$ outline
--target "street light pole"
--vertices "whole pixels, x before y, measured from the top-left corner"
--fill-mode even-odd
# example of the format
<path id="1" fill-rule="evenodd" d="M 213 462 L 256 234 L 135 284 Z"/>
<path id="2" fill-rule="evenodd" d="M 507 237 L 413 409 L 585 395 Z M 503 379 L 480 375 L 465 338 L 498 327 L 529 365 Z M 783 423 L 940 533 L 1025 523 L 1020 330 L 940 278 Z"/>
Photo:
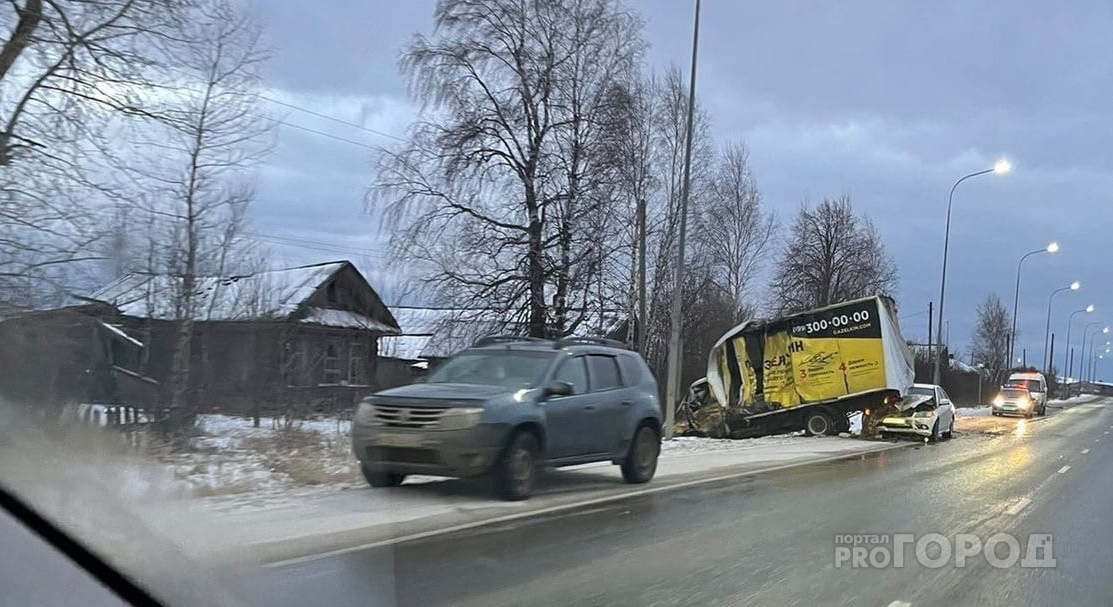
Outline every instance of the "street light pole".
<path id="1" fill-rule="evenodd" d="M 670 322 L 670 332 L 666 394 L 666 413 L 664 439 L 672 439 L 676 402 L 679 396 L 682 367 L 681 354 L 681 294 L 683 287 L 687 214 L 690 189 L 691 150 L 692 149 L 697 58 L 699 30 L 700 0 L 696 0 L 692 47 L 690 77 L 686 125 L 686 135 L 681 202 L 680 201 L 676 268 Z"/>
<path id="2" fill-rule="evenodd" d="M 1064 352 L 1064 368 L 1066 371 L 1066 377 L 1069 378 L 1073 370 L 1072 360 L 1069 359 L 1071 330 L 1073 319 L 1078 313 L 1091 313 L 1094 309 L 1094 305 L 1090 305 L 1085 308 L 1077 310 L 1071 313 L 1068 320 L 1068 329 L 1066 346 Z"/>
<path id="3" fill-rule="evenodd" d="M 1080 379 L 1084 378 L 1085 374 L 1087 358 L 1086 355 L 1087 351 L 1086 346 L 1091 327 L 1102 324 L 1101 321 L 1095 321 L 1084 324 L 1081 330 L 1082 337 L 1082 341 L 1079 352 L 1079 373 Z"/>
<path id="4" fill-rule="evenodd" d="M 1019 292 L 1021 281 L 1021 275 L 1022 265 L 1026 259 L 1034 255 L 1042 253 L 1054 254 L 1059 251 L 1059 247 L 1058 243 L 1053 241 L 1044 248 L 1028 252 L 1021 257 L 1017 265 L 1016 282 L 1014 294 L 1014 305 L 1012 315 L 1012 325 L 1008 350 L 1008 361 L 1010 366 L 1014 365 L 1017 320 L 1018 312 Z"/>
<path id="5" fill-rule="evenodd" d="M 1048 341 L 1050 337 L 1050 324 L 1052 312 L 1052 307 L 1053 299 L 1056 294 L 1070 290 L 1078 290 L 1081 285 L 1079 281 L 1075 281 L 1068 286 L 1054 290 L 1049 296 L 1047 316 L 1045 331 L 1044 350 L 1042 360 L 1045 374 L 1050 375 L 1052 363 L 1050 354 L 1048 350 Z"/>
<path id="6" fill-rule="evenodd" d="M 1110 327 L 1106 326 L 1100 331 L 1096 331 L 1091 334 L 1088 333 L 1090 327 L 1101 324 L 1101 320 L 1096 322 L 1088 323 L 1083 330 L 1083 342 L 1081 355 L 1083 359 L 1080 363 L 1080 375 L 1085 376 L 1083 372 L 1089 369 L 1085 365 L 1085 361 L 1092 361 L 1093 353 L 1093 348 L 1096 342 L 1096 335 L 1100 332 L 1108 333 Z M 1086 338 L 1090 337 L 1090 358 L 1085 358 L 1086 354 Z"/>
<path id="7" fill-rule="evenodd" d="M 1005 174 L 1011 170 L 1011 165 L 1003 159 L 997 162 L 994 167 L 966 175 L 955 182 L 950 191 L 948 199 L 945 228 L 945 237 L 942 264 L 940 295 L 938 308 L 937 347 L 935 355 L 933 376 L 935 385 L 941 384 L 941 365 L 943 334 L 944 299 L 945 295 L 947 259 L 948 257 L 950 224 L 954 192 L 963 181 L 978 176 L 990 173 Z"/>

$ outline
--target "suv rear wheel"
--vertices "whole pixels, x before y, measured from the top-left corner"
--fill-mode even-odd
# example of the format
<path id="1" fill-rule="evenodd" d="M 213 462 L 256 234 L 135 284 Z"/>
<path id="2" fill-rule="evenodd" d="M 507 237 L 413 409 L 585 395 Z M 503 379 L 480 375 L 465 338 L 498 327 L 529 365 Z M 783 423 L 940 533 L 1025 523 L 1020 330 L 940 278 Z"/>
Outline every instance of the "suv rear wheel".
<path id="1" fill-rule="evenodd" d="M 660 438 L 657 432 L 650 426 L 644 425 L 639 427 L 635 434 L 627 455 L 621 466 L 623 477 L 626 482 L 636 484 L 646 483 L 653 478 L 656 470 L 658 457 L 660 452 Z"/>
<path id="2" fill-rule="evenodd" d="M 538 441 L 531 432 L 521 431 L 514 434 L 500 456 L 494 471 L 497 495 L 505 500 L 516 501 L 524 500 L 531 495 L 536 478 L 539 455 Z"/>
<path id="3" fill-rule="evenodd" d="M 394 473 L 378 470 L 366 464 L 361 464 L 361 471 L 365 479 L 371 487 L 378 488 L 394 487 L 400 485 L 407 475 L 401 473 Z"/>

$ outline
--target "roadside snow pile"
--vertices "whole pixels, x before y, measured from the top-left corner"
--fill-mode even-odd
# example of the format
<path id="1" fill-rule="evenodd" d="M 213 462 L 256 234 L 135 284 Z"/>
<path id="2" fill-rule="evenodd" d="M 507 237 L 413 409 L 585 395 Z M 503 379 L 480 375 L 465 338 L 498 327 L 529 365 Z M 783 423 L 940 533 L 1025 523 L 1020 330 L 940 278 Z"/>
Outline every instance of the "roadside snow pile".
<path id="1" fill-rule="evenodd" d="M 991 407 L 984 406 L 982 407 L 975 407 L 969 408 L 965 407 L 956 409 L 955 412 L 956 417 L 966 417 L 987 416 L 991 416 Z"/>
<path id="2" fill-rule="evenodd" d="M 170 467 L 175 477 L 186 482 L 195 496 L 205 496 L 286 490 L 296 487 L 319 485 L 353 484 L 361 481 L 358 468 L 351 454 L 348 437 L 350 424 L 344 420 L 330 419 L 298 421 L 287 424 L 267 418 L 262 419 L 259 427 L 254 427 L 251 419 L 220 415 L 202 415 L 198 423 L 199 434 L 189 439 L 187 445 L 163 448 L 155 456 Z"/>
<path id="3" fill-rule="evenodd" d="M 662 441 L 661 458 L 686 455 L 728 452 L 736 452 L 741 450 L 795 443 L 804 440 L 811 440 L 804 437 L 802 433 L 785 434 L 746 439 L 718 439 L 698 437 L 677 437 L 669 441 Z"/>
<path id="4" fill-rule="evenodd" d="M 1050 402 L 1056 405 L 1070 405 L 1090 402 L 1101 398 L 1101 395 L 1085 394 L 1084 395 L 1076 396 L 1066 399 L 1052 399 Z"/>

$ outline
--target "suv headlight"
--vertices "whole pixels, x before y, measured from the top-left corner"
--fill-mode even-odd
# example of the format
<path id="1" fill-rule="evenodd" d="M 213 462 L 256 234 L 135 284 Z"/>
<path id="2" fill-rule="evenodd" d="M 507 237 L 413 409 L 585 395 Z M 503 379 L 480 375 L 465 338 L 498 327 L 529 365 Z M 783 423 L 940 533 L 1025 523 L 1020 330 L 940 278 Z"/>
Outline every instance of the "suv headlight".
<path id="1" fill-rule="evenodd" d="M 374 407 L 369 401 L 363 401 L 358 404 L 352 421 L 356 424 L 367 425 L 376 423 L 374 412 Z"/>
<path id="2" fill-rule="evenodd" d="M 480 407 L 460 407 L 447 409 L 440 418 L 437 428 L 441 430 L 455 430 L 471 428 L 478 424 L 482 416 L 484 409 Z"/>
<path id="3" fill-rule="evenodd" d="M 914 413 L 914 417 L 930 418 L 935 416 L 935 412 L 931 410 L 923 411 Z"/>

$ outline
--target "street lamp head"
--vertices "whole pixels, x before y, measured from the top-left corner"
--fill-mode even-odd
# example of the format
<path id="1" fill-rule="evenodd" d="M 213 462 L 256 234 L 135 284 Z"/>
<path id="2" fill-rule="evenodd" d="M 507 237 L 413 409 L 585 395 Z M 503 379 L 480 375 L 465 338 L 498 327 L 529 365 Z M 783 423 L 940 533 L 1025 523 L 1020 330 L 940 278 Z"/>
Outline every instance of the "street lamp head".
<path id="1" fill-rule="evenodd" d="M 1052 254 L 1057 253 L 1060 249 L 1059 245 L 1056 241 L 1052 241 L 1054 242 L 1049 243 L 1046 249 L 1047 252 Z"/>
<path id="2" fill-rule="evenodd" d="M 1088 313 L 1092 313 L 1094 311 L 1095 307 L 1091 304 L 1092 305 L 1089 305 L 1083 310 Z"/>
<path id="3" fill-rule="evenodd" d="M 993 168 L 994 173 L 1001 175 L 1007 174 L 1011 171 L 1012 167 L 1011 163 L 1006 159 L 1002 158 L 996 162 Z"/>
<path id="4" fill-rule="evenodd" d="M 1110 329 L 1111 328 L 1107 326 L 1102 329 L 1102 333 L 1104 334 L 1108 334 Z"/>
<path id="5" fill-rule="evenodd" d="M 1081 285 L 1080 281 L 1075 281 L 1070 284 L 1069 288 L 1072 290 L 1076 290 L 1080 289 Z"/>

